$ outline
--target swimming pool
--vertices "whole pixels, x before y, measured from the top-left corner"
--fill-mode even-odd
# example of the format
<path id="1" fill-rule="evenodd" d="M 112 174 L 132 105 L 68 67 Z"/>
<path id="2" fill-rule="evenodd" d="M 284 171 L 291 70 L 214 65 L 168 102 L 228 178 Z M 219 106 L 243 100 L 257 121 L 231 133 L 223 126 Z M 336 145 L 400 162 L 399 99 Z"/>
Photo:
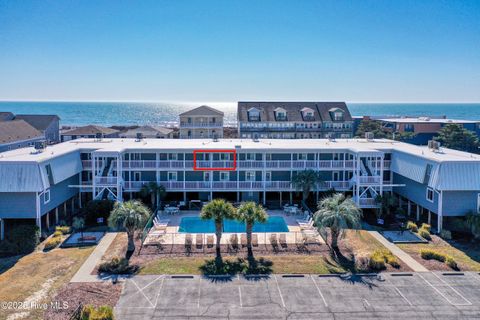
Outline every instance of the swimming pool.
<path id="1" fill-rule="evenodd" d="M 211 220 L 203 220 L 199 217 L 183 217 L 181 220 L 178 233 L 215 233 L 215 223 Z M 289 232 L 288 227 L 283 217 L 277 216 L 272 216 L 264 223 L 254 223 L 253 232 Z M 224 228 L 223 232 L 230 233 L 240 233 L 245 232 L 245 223 L 232 220 L 224 220 Z"/>

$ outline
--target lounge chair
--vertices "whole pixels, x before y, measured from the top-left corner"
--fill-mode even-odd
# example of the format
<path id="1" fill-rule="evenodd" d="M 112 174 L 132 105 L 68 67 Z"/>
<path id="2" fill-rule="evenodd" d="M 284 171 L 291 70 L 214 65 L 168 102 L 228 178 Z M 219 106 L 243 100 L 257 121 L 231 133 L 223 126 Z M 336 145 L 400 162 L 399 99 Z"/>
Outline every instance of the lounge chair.
<path id="1" fill-rule="evenodd" d="M 270 242 L 273 247 L 277 247 L 278 246 L 277 235 L 275 234 L 271 234 L 270 237 Z"/>
<path id="2" fill-rule="evenodd" d="M 197 249 L 201 249 L 203 246 L 203 234 L 197 234 L 196 237 L 196 245 Z"/>
<path id="3" fill-rule="evenodd" d="M 191 247 L 193 242 L 191 234 L 186 234 L 185 239 L 185 247 L 187 250 L 187 251 L 191 250 Z"/>
<path id="4" fill-rule="evenodd" d="M 236 234 L 232 234 L 230 237 L 230 244 L 232 248 L 232 249 L 237 250 L 238 248 L 238 235 Z"/>
<path id="5" fill-rule="evenodd" d="M 303 229 L 309 229 L 313 227 L 314 221 L 312 218 L 308 223 L 299 223 L 300 228 Z"/>
<path id="6" fill-rule="evenodd" d="M 256 234 L 252 234 L 252 246 L 257 247 L 258 247 L 258 235 Z"/>
<path id="7" fill-rule="evenodd" d="M 212 248 L 214 245 L 214 236 L 212 235 L 207 235 L 207 248 Z"/>
<path id="8" fill-rule="evenodd" d="M 308 214 L 306 215 L 300 219 L 296 219 L 297 223 L 308 223 L 311 219 Z"/>
<path id="9" fill-rule="evenodd" d="M 282 247 L 285 248 L 287 247 L 286 235 L 287 234 L 283 233 L 279 235 L 279 242 Z"/>
<path id="10" fill-rule="evenodd" d="M 241 234 L 241 243 L 242 247 L 248 246 L 247 245 L 247 241 L 246 234 Z"/>

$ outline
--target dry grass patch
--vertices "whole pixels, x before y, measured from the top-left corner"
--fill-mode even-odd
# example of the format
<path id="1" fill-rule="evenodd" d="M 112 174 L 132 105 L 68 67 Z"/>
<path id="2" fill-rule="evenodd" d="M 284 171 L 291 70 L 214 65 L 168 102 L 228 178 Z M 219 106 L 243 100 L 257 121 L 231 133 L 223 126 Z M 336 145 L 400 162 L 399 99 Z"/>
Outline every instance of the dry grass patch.
<path id="1" fill-rule="evenodd" d="M 289 273 L 308 274 L 320 274 L 339 273 L 347 271 L 331 260 L 321 255 L 263 255 L 254 257 L 258 260 L 263 259 L 272 263 L 271 269 L 272 273 L 279 274 Z M 208 261 L 212 260 L 212 258 L 198 257 L 163 257 L 149 262 L 141 269 L 140 274 L 201 274 L 201 267 Z M 224 262 L 236 262 L 239 257 L 223 257 Z"/>
<path id="2" fill-rule="evenodd" d="M 33 298 L 37 303 L 44 302 L 50 302 L 56 291 L 69 281 L 93 250 L 93 247 L 80 248 L 56 249 L 49 252 L 35 252 L 12 261 L 12 258 L 0 259 L 0 265 L 10 265 L 10 268 L 3 270 L 0 276 L 0 283 L 9 285 L 4 285 L 0 286 L 0 301 L 32 301 Z M 31 310 L 30 314 L 25 314 L 25 319 L 43 319 L 43 310 Z M 14 311 L 6 311 L 0 314 L 0 319 L 6 319 L 8 315 L 14 313 Z"/>
<path id="3" fill-rule="evenodd" d="M 426 260 L 421 258 L 421 250 L 432 250 L 439 253 L 450 256 L 457 262 L 458 268 L 459 270 L 470 271 L 480 271 L 480 248 L 478 248 L 478 244 L 459 244 L 455 246 L 444 240 L 437 236 L 432 235 L 432 239 L 429 243 L 411 244 L 397 244 L 400 248 L 409 254 L 420 263 L 430 270 L 451 270 L 448 266 L 441 262 L 434 260 Z"/>

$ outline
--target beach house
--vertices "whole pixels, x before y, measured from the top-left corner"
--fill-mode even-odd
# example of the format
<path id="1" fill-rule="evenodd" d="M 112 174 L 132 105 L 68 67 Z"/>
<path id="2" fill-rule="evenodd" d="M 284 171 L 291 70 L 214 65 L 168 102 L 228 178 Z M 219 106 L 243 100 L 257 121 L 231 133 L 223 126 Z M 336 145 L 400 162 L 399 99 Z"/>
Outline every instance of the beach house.
<path id="1" fill-rule="evenodd" d="M 179 120 L 180 139 L 193 139 L 216 138 L 220 139 L 223 138 L 223 123 L 224 113 L 206 105 L 190 110 L 179 115 L 180 121 Z"/>

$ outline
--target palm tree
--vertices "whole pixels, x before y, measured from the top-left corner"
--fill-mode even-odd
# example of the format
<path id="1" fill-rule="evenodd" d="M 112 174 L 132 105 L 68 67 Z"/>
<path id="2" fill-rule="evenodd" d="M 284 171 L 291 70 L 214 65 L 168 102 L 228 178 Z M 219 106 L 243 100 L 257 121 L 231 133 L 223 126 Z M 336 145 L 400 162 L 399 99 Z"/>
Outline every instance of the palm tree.
<path id="1" fill-rule="evenodd" d="M 345 194 L 337 193 L 330 197 L 326 198 L 319 202 L 318 209 L 314 216 L 317 227 L 320 229 L 330 228 L 331 236 L 331 247 L 338 250 L 338 238 L 344 235 L 344 230 L 348 228 L 360 228 L 360 220 L 362 216 L 362 212 L 351 198 L 345 198 Z"/>
<path id="2" fill-rule="evenodd" d="M 130 200 L 132 201 L 122 202 L 124 203 L 116 202 L 108 220 L 109 226 L 116 228 L 125 228 L 127 233 L 128 239 L 128 247 L 127 252 L 132 252 L 135 250 L 134 237 L 135 231 L 144 227 L 145 224 L 148 220 L 151 214 L 151 210 L 141 202 L 136 200 Z"/>
<path id="3" fill-rule="evenodd" d="M 205 220 L 214 220 L 216 232 L 216 252 L 217 258 L 221 258 L 220 245 L 221 238 L 223 229 L 223 219 L 236 219 L 236 210 L 232 204 L 222 199 L 214 199 L 204 206 L 203 207 L 201 212 L 200 217 Z"/>
<path id="4" fill-rule="evenodd" d="M 155 181 L 151 181 L 143 185 L 140 191 L 140 193 L 142 197 L 146 197 L 150 196 L 151 198 L 151 202 L 152 208 L 159 205 L 159 201 L 161 201 L 164 197 L 166 193 L 166 190 L 164 186 L 159 184 Z"/>
<path id="5" fill-rule="evenodd" d="M 391 194 L 390 193 L 386 193 L 383 195 L 378 195 L 375 199 L 376 203 L 380 205 L 379 216 L 379 217 L 383 217 L 384 212 L 386 216 L 390 216 L 394 207 L 396 206 L 396 201 L 395 197 Z"/>
<path id="6" fill-rule="evenodd" d="M 302 192 L 302 201 L 306 201 L 310 192 L 316 187 L 316 185 L 320 180 L 319 174 L 315 171 L 310 169 L 308 170 L 300 171 L 292 178 L 291 183 L 297 190 Z"/>
<path id="7" fill-rule="evenodd" d="M 252 242 L 251 244 L 253 225 L 257 222 L 264 222 L 268 219 L 268 215 L 265 210 L 262 206 L 254 202 L 250 201 L 251 202 L 246 202 L 241 204 L 237 211 L 237 215 L 238 215 L 237 219 L 246 223 L 246 228 L 247 240 L 248 256 L 253 258 Z"/>

